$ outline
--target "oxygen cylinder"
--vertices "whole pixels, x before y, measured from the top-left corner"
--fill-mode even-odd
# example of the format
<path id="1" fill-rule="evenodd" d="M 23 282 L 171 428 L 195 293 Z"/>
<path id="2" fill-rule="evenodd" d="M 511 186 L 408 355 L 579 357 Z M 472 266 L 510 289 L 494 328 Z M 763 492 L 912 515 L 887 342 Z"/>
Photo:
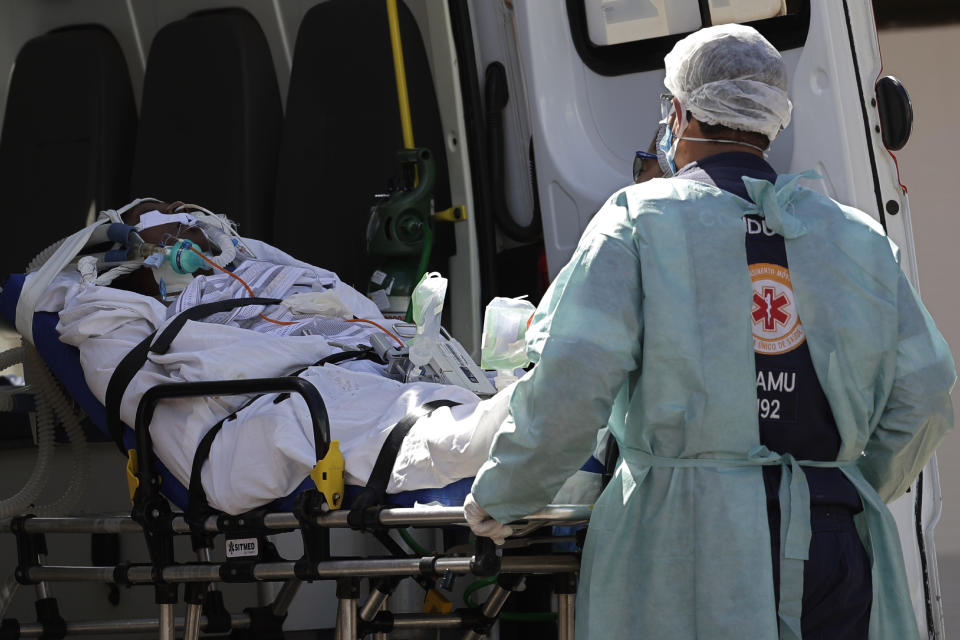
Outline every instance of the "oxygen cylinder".
<path id="1" fill-rule="evenodd" d="M 411 170 L 416 167 L 417 184 L 408 188 L 403 187 L 384 197 L 372 207 L 366 235 L 368 254 L 376 258 L 378 263 L 368 282 L 367 294 L 387 316 L 406 316 L 412 291 L 426 270 L 432 246 L 433 189 L 435 181 L 435 169 L 431 151 L 425 148 L 399 150 L 398 159 L 404 169 Z"/>

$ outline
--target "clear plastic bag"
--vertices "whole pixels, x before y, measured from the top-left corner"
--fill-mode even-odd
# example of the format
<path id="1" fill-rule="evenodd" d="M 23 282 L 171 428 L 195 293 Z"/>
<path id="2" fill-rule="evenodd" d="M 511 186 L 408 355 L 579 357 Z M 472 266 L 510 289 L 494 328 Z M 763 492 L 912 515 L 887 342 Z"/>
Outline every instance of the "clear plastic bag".
<path id="1" fill-rule="evenodd" d="M 529 365 L 525 347 L 525 334 L 528 322 L 536 309 L 532 303 L 522 298 L 508 298 L 496 297 L 488 304 L 485 311 L 481 350 L 481 367 L 485 369 L 495 369 L 499 371 L 498 379 L 503 378 L 503 383 L 508 384 L 507 378 L 513 379 L 513 370 Z"/>
<path id="2" fill-rule="evenodd" d="M 443 277 L 437 272 L 431 272 L 424 275 L 412 292 L 411 301 L 414 322 L 417 326 L 417 333 L 409 343 L 409 356 L 411 363 L 418 367 L 422 367 L 428 364 L 437 347 L 441 324 L 441 317 L 447 286 L 447 279 Z"/>

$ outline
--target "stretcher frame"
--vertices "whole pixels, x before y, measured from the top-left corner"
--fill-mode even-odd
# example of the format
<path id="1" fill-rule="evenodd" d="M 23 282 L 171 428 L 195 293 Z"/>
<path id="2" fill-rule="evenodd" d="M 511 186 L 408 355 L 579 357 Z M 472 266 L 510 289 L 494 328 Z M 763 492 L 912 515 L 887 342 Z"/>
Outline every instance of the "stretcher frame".
<path id="1" fill-rule="evenodd" d="M 303 581 L 336 580 L 337 606 L 336 639 L 343 640 L 365 637 L 386 638 L 389 631 L 415 628 L 464 630 L 463 639 L 478 640 L 489 632 L 511 592 L 530 574 L 554 574 L 559 639 L 572 640 L 574 626 L 573 601 L 579 568 L 578 552 L 515 556 L 480 537 L 471 555 L 408 555 L 385 533 L 394 528 L 452 527 L 466 525 L 462 506 L 433 506 L 410 508 L 367 507 L 361 513 L 329 509 L 341 499 L 310 488 L 298 495 L 292 512 L 269 513 L 265 508 L 234 517 L 208 508 L 201 514 L 172 511 L 150 462 L 154 460 L 148 426 L 157 403 L 168 398 L 285 392 L 301 394 L 311 413 L 320 468 L 331 442 L 326 411 L 318 391 L 301 378 L 292 377 L 167 384 L 148 389 L 138 406 L 135 428 L 138 465 L 131 516 L 55 517 L 19 516 L 0 524 L 0 530 L 16 536 L 18 559 L 16 578 L 22 585 L 36 585 L 38 622 L 32 624 L 6 619 L 0 627 L 0 640 L 35 637 L 54 638 L 76 635 L 157 631 L 160 640 L 174 640 L 180 631 L 184 640 L 196 640 L 200 634 L 246 630 L 251 638 L 282 637 L 282 626 L 288 609 Z M 66 622 L 61 616 L 48 584 L 55 582 L 94 582 L 126 586 L 153 585 L 159 618 Z M 497 576 L 497 583 L 479 609 L 459 609 L 442 614 L 390 613 L 384 604 L 398 581 L 405 577 L 451 582 L 454 576 L 471 574 L 478 577 Z M 119 563 L 113 566 L 46 566 L 46 533 L 143 533 L 151 562 L 146 564 Z M 268 582 L 284 582 L 273 603 L 229 615 L 215 584 Z M 372 532 L 395 555 L 364 558 L 340 558 L 331 556 L 329 534 L 336 527 Z M 591 506 L 550 506 L 515 523 L 517 537 L 546 526 L 583 524 L 589 521 Z M 256 559 L 229 559 L 218 564 L 210 561 L 215 536 L 256 537 L 262 547 Z M 269 534 L 299 530 L 303 540 L 304 555 L 296 561 L 281 559 L 265 538 Z M 173 537 L 190 535 L 197 560 L 184 563 L 174 557 Z M 361 578 L 378 579 L 363 604 L 358 605 Z M 185 617 L 174 617 L 181 582 L 184 586 Z M 543 539 L 521 541 L 512 545 L 525 546 Z"/>
<path id="2" fill-rule="evenodd" d="M 199 552 L 197 561 L 158 568 L 151 564 L 119 564 L 112 566 L 68 566 L 43 564 L 44 534 L 143 533 L 143 528 L 130 516 L 54 517 L 21 516 L 1 526 L 16 536 L 20 561 L 16 575 L 21 584 L 36 585 L 40 599 L 49 599 L 49 582 L 85 582 L 114 584 L 122 586 L 153 585 L 168 594 L 185 584 L 186 618 L 174 618 L 175 601 L 160 603 L 159 618 L 72 622 L 59 621 L 65 635 L 75 635 L 158 631 L 161 640 L 172 640 L 179 630 L 185 639 L 197 638 L 199 633 L 229 632 L 234 629 L 281 630 L 286 611 L 304 580 L 302 558 L 298 561 L 282 560 L 258 562 L 209 562 L 209 550 Z M 351 558 L 329 557 L 309 566 L 316 579 L 337 581 L 338 610 L 336 638 L 344 640 L 395 630 L 416 628 L 465 630 L 464 639 L 478 639 L 487 633 L 522 575 L 549 574 L 557 576 L 558 639 L 573 639 L 573 599 L 580 558 L 574 553 L 527 556 L 500 555 L 489 540 L 479 539 L 473 555 Z M 499 576 L 497 584 L 479 611 L 463 608 L 447 614 L 394 614 L 381 609 L 389 594 L 373 587 L 363 605 L 358 604 L 361 578 L 439 577 L 460 575 Z M 283 586 L 271 605 L 230 616 L 228 628 L 214 628 L 202 605 L 209 585 L 217 583 L 244 583 L 282 581 Z M 379 519 L 383 528 L 455 526 L 465 524 L 462 506 L 381 509 Z M 557 505 L 531 515 L 519 522 L 524 529 L 585 523 L 589 518 L 589 507 Z M 301 528 L 294 513 L 274 513 L 263 516 L 263 530 L 272 534 Z M 333 528 L 348 528 L 345 512 L 331 512 L 316 518 L 316 527 L 327 533 Z M 48 620 L 19 625 L 20 638 L 40 637 L 58 623 Z M 204 528 L 211 534 L 227 533 L 243 517 L 211 517 Z M 191 530 L 182 514 L 174 514 L 170 522 L 171 535 L 189 535 Z"/>

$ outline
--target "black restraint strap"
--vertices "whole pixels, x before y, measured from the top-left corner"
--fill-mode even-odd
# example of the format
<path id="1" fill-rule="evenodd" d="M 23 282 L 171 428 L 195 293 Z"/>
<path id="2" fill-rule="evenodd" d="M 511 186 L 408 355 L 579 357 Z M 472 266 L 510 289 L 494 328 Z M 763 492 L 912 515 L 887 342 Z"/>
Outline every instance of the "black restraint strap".
<path id="1" fill-rule="evenodd" d="M 272 298 L 255 298 L 230 299 L 198 305 L 185 310 L 175 317 L 160 334 L 149 350 L 154 353 L 161 354 L 167 353 L 173 341 L 187 321 L 195 321 L 219 312 L 227 311 L 246 306 L 259 305 L 263 306 L 280 304 L 281 300 Z"/>
<path id="2" fill-rule="evenodd" d="M 198 444 L 192 463 L 188 489 L 188 504 L 186 518 L 192 529 L 198 526 L 202 529 L 202 520 L 210 511 L 208 500 L 202 485 L 201 474 L 203 466 L 209 457 L 213 441 L 226 422 L 236 419 L 238 413 L 249 406 L 261 396 L 257 395 L 249 399 L 235 411 L 222 419 L 210 428 Z M 280 396 L 290 397 L 288 393 Z M 202 533 L 201 529 L 194 533 Z"/>
<path id="3" fill-rule="evenodd" d="M 279 304 L 281 300 L 270 298 L 245 298 L 225 300 L 199 305 L 181 312 L 160 334 L 154 342 L 157 332 L 153 332 L 127 353 L 117 366 L 108 384 L 105 397 L 105 404 L 107 425 L 110 435 L 122 453 L 126 454 L 122 437 L 123 433 L 120 415 L 120 408 L 123 396 L 132 379 L 145 363 L 150 352 L 162 354 L 168 351 L 172 342 L 187 321 L 200 319 L 216 313 L 226 311 L 245 306 Z"/>
<path id="4" fill-rule="evenodd" d="M 187 522 L 194 536 L 205 535 L 204 526 L 204 520 L 214 510 L 209 506 L 209 502 L 202 485 L 202 467 L 208 459 L 213 441 L 226 423 L 237 418 L 238 414 L 265 394 L 261 394 L 250 398 L 237 409 L 210 428 L 198 444 L 192 463 L 188 487 L 188 504 L 185 514 Z M 277 395 L 273 402 L 277 404 L 289 398 L 291 394 L 285 392 Z M 302 370 L 288 375 L 297 376 Z"/>
<path id="5" fill-rule="evenodd" d="M 323 358 L 309 366 L 300 368 L 289 374 L 292 376 L 298 376 L 309 368 L 312 367 L 322 366 L 326 364 L 337 364 L 349 360 L 370 360 L 382 365 L 387 364 L 376 352 L 368 348 L 351 351 L 346 351 L 334 353 Z"/>
<path id="6" fill-rule="evenodd" d="M 376 352 L 371 349 L 358 349 L 360 350 L 345 351 L 329 355 L 315 362 L 312 366 L 322 366 L 326 364 L 338 364 L 345 361 L 353 359 L 358 360 L 371 360 L 380 364 L 387 364 Z"/>
<path id="7" fill-rule="evenodd" d="M 242 406 L 209 429 L 199 443 L 193 458 L 188 490 L 188 504 L 186 516 L 187 521 L 196 534 L 202 533 L 203 520 L 211 511 L 207 497 L 202 485 L 202 468 L 209 456 L 213 441 L 220 431 L 225 423 L 236 418 L 237 414 L 257 399 L 256 397 L 250 399 Z M 334 364 L 351 359 L 370 359 L 384 364 L 373 350 L 363 350 L 340 352 L 327 356 L 311 366 L 321 366 L 325 364 Z M 281 401 L 289 397 L 290 393 L 284 393 L 279 395 L 274 402 Z M 302 368 L 288 375 L 297 376 L 307 368 Z"/>
<path id="8" fill-rule="evenodd" d="M 417 421 L 421 418 L 427 416 L 439 407 L 452 407 L 461 404 L 450 400 L 435 400 L 424 404 L 408 414 L 395 425 L 382 446 L 376 462 L 365 487 L 353 502 L 348 521 L 352 526 L 362 527 L 362 511 L 370 507 L 382 504 L 399 450 L 406 435 Z"/>
<path id="9" fill-rule="evenodd" d="M 232 414 L 218 422 L 211 428 L 207 432 L 199 443 L 193 459 L 188 490 L 188 503 L 186 513 L 187 521 L 192 530 L 201 525 L 202 518 L 206 516 L 209 510 L 209 504 L 202 486 L 201 473 L 203 465 L 208 458 L 213 441 L 227 420 L 235 418 L 237 414 Z M 194 531 L 194 533 L 202 533 L 202 531 Z"/>
<path id="10" fill-rule="evenodd" d="M 106 417 L 109 434 L 122 453 L 126 455 L 123 439 L 122 423 L 120 417 L 120 406 L 123 394 L 132 379 L 146 361 L 150 345 L 157 332 L 153 332 L 127 353 L 114 370 L 107 387 L 105 398 Z"/>

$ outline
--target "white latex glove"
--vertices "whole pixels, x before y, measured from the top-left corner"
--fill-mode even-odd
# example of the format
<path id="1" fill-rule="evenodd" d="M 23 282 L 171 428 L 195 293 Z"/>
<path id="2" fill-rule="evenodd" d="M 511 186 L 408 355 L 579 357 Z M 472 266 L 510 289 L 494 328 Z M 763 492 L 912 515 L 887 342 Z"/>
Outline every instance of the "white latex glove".
<path id="1" fill-rule="evenodd" d="M 466 498 L 463 506 L 465 519 L 475 535 L 492 539 L 496 545 L 502 545 L 507 537 L 513 534 L 513 529 L 509 526 L 502 524 L 490 516 L 476 501 L 470 493 Z"/>

